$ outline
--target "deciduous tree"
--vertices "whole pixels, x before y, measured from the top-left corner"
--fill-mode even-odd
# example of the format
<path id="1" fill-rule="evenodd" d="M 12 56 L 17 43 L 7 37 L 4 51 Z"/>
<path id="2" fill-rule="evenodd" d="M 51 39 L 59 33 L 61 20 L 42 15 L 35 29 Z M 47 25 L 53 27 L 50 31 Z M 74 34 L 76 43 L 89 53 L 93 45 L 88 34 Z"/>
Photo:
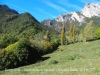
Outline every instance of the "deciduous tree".
<path id="1" fill-rule="evenodd" d="M 94 21 L 92 20 L 88 23 L 87 24 L 84 28 L 83 34 L 84 40 L 82 41 L 86 42 L 88 40 L 93 40 L 94 36 L 94 27 L 95 29 L 94 25 Z"/>
<path id="2" fill-rule="evenodd" d="M 61 45 L 65 45 L 65 41 L 66 37 L 65 36 L 65 25 L 63 23 L 61 34 Z"/>

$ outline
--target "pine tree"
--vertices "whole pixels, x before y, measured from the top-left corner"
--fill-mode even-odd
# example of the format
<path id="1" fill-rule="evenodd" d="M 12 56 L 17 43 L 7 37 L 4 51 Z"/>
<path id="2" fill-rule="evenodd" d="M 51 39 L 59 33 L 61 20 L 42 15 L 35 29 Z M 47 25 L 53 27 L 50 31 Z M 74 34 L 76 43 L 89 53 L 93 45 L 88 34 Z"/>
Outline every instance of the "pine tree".
<path id="1" fill-rule="evenodd" d="M 65 35 L 65 25 L 63 23 L 61 34 L 61 45 L 65 45 L 65 38 L 66 40 Z"/>

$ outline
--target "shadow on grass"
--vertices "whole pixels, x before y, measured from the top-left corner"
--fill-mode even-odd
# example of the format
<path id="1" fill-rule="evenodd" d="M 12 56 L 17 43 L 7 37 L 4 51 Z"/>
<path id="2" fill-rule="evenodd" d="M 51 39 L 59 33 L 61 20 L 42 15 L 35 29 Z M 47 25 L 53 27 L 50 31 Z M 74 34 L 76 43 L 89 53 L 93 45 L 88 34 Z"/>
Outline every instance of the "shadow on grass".
<path id="1" fill-rule="evenodd" d="M 42 57 L 38 59 L 44 61 L 46 60 L 50 58 L 51 57 Z"/>
<path id="2" fill-rule="evenodd" d="M 37 63 L 41 63 L 46 60 L 50 58 L 51 57 L 41 57 L 37 59 L 33 62 L 28 63 L 27 65 L 29 65 Z M 25 66 L 26 66 L 26 65 L 25 64 Z"/>

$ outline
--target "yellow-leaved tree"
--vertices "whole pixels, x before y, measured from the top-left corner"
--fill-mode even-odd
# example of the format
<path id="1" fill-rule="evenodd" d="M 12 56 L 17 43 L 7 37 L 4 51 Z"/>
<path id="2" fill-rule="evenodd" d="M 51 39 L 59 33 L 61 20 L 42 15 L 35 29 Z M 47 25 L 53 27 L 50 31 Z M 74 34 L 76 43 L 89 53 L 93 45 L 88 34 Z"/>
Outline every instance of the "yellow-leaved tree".
<path id="1" fill-rule="evenodd" d="M 63 24 L 61 34 L 61 45 L 65 45 L 66 36 L 65 35 L 65 24 Z"/>
<path id="2" fill-rule="evenodd" d="M 70 41 L 71 43 L 76 41 L 76 25 L 74 24 L 75 25 L 70 25 L 70 32 L 69 33 L 70 37 Z"/>
<path id="3" fill-rule="evenodd" d="M 73 27 L 74 26 L 70 25 L 70 40 L 72 40 L 73 36 Z"/>
<path id="4" fill-rule="evenodd" d="M 83 38 L 84 43 L 85 42 L 89 40 L 93 40 L 94 36 L 94 28 L 95 30 L 94 21 L 92 20 L 88 23 L 87 24 L 84 28 L 83 35 L 84 40 Z"/>
<path id="5" fill-rule="evenodd" d="M 50 35 L 49 30 L 47 30 L 45 36 L 46 38 L 45 39 L 50 42 Z"/>

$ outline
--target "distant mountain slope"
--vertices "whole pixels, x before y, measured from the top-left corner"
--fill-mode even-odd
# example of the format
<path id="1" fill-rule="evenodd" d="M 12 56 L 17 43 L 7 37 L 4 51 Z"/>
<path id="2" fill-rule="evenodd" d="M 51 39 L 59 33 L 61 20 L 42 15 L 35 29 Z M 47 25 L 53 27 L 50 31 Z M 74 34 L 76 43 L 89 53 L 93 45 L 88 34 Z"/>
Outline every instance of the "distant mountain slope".
<path id="1" fill-rule="evenodd" d="M 91 3 L 87 3 L 81 11 L 77 12 L 70 12 L 69 14 L 65 14 L 58 16 L 55 20 L 58 22 L 69 22 L 67 21 L 74 22 L 72 21 L 76 22 L 75 21 L 81 22 L 85 22 L 86 21 L 85 18 L 90 18 L 95 16 L 100 17 L 100 4 Z"/>
<path id="2" fill-rule="evenodd" d="M 19 14 L 18 12 L 14 10 L 9 8 L 8 6 L 4 5 L 0 5 L 0 33 L 15 33 L 19 34 L 23 32 L 24 31 L 32 29 L 34 29 L 30 31 L 34 31 L 35 34 L 36 32 L 41 30 L 41 26 L 39 22 L 30 14 L 26 12 L 26 13 Z"/>
<path id="3" fill-rule="evenodd" d="M 47 20 L 49 19 L 41 21 L 41 23 L 47 25 L 47 26 L 51 26 L 52 28 L 52 25 L 54 29 L 55 27 L 55 29 L 60 31 L 61 29 L 61 24 L 64 23 L 67 25 L 68 28 L 70 24 L 74 24 L 78 26 L 79 27 L 84 27 L 85 24 L 86 26 L 86 22 L 87 24 L 90 20 L 94 20 L 95 25 L 99 25 L 100 27 L 100 4 L 92 3 L 87 3 L 81 11 L 77 12 L 71 12 L 67 14 L 62 14 L 58 16 L 58 17 L 53 20 L 49 20 L 51 19 Z"/>
<path id="4" fill-rule="evenodd" d="M 79 12 L 86 17 L 92 18 L 90 17 L 96 16 L 100 17 L 100 4 L 94 3 L 87 3 L 84 8 Z"/>
<path id="5" fill-rule="evenodd" d="M 6 5 L 0 5 L 0 20 L 6 17 L 8 17 L 15 14 L 20 14 L 18 12 L 12 9 L 11 9 Z"/>
<path id="6" fill-rule="evenodd" d="M 20 36 L 24 36 L 24 37 L 37 34 L 40 33 L 46 32 L 47 29 L 48 31 L 48 29 L 52 31 L 51 33 L 56 32 L 52 30 L 53 29 L 42 24 L 35 18 L 29 13 L 28 12 L 20 14 L 16 11 L 9 8 L 8 6 L 4 5 L 0 5 L 0 34 L 11 34 L 12 36 L 12 34 Z"/>
<path id="7" fill-rule="evenodd" d="M 7 33 L 16 32 L 20 33 L 24 30 L 30 27 L 33 27 L 33 29 L 38 30 L 40 29 L 39 25 L 40 27 L 39 23 L 40 24 L 35 18 L 30 15 L 32 14 L 26 13 L 22 13 L 24 14 L 20 14 L 16 15 L 18 14 L 10 16 L 0 21 L 0 29 L 1 33 Z"/>

